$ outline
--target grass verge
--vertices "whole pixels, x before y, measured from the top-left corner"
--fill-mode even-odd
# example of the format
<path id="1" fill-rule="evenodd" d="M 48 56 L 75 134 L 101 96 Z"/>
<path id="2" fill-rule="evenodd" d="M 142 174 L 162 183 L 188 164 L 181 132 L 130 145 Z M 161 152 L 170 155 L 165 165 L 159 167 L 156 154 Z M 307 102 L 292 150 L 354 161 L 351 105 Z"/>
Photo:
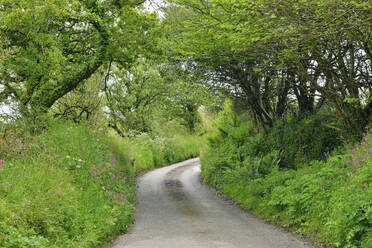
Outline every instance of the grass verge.
<path id="1" fill-rule="evenodd" d="M 115 235 L 125 232 L 132 222 L 135 198 L 135 175 L 141 172 L 192 157 L 198 156 L 202 141 L 200 137 L 189 136 L 154 140 L 146 136 L 124 140 L 112 137 L 106 137 L 100 133 L 89 131 L 87 127 L 68 124 L 57 124 L 52 126 L 40 136 L 27 138 L 18 136 L 11 133 L 4 134 L 0 144 L 0 247 L 97 247 L 104 244 Z"/>
<path id="2" fill-rule="evenodd" d="M 224 193 L 255 214 L 269 221 L 291 229 L 300 234 L 310 237 L 314 237 L 320 242 L 334 247 L 355 248 L 372 248 L 372 134 L 364 134 L 362 142 L 354 146 L 346 147 L 346 154 L 334 155 L 323 161 L 312 161 L 296 170 L 281 168 L 277 165 L 264 175 L 257 173 L 252 173 L 252 167 L 248 167 L 243 163 L 236 161 L 233 166 L 229 166 L 228 162 L 219 160 L 220 155 L 215 153 L 216 146 L 204 153 L 201 159 L 203 176 L 210 183 L 218 188 Z"/>

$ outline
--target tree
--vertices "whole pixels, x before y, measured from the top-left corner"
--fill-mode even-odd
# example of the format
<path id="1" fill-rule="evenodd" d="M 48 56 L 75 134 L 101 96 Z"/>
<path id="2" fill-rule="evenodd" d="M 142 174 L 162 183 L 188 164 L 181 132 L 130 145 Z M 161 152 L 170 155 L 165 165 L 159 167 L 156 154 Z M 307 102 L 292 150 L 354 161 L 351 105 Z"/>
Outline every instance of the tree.
<path id="1" fill-rule="evenodd" d="M 208 107 L 222 104 L 221 101 L 221 96 L 218 94 L 214 94 L 213 90 L 209 87 L 205 87 L 202 83 L 205 78 L 199 71 L 190 70 L 189 66 L 178 61 L 169 60 L 168 63 L 160 67 L 160 73 L 163 80 L 168 83 L 170 87 L 166 96 L 162 102 L 161 108 L 168 117 L 170 119 L 176 119 L 180 120 L 181 125 L 185 126 L 190 133 L 194 133 L 197 127 L 201 122 L 199 112 L 199 108 L 202 106 Z"/>
<path id="2" fill-rule="evenodd" d="M 102 73 L 94 73 L 85 83 L 80 85 L 75 89 L 71 91 L 64 96 L 57 100 L 54 104 L 51 109 L 50 114 L 55 118 L 66 120 L 72 120 L 74 123 L 87 122 L 93 125 L 96 125 L 100 123 L 105 122 L 106 119 L 103 114 L 104 100 L 103 87 L 103 77 Z"/>
<path id="3" fill-rule="evenodd" d="M 91 0 L 37 0 L 33 1 L 23 0 L 5 0 L 0 3 L 0 98 L 1 102 L 10 98 L 19 103 L 21 115 L 37 118 L 41 113 L 45 113 L 57 100 L 75 88 L 86 80 L 100 68 L 106 65 L 111 61 L 128 67 L 136 58 L 140 54 L 144 55 L 154 52 L 159 52 L 156 41 L 159 36 L 157 16 L 138 10 L 141 2 L 114 0 L 105 1 Z"/>
<path id="4" fill-rule="evenodd" d="M 325 103 L 330 104 L 342 119 L 347 129 L 360 131 L 370 116 L 372 75 L 371 62 L 371 2 L 366 0 L 354 1 L 339 0 L 335 1 L 307 0 L 303 1 L 280 0 L 276 1 L 262 0 L 257 1 L 245 0 L 228 2 L 221 0 L 174 0 L 172 5 L 166 9 L 167 15 L 166 21 L 174 30 L 168 39 L 173 55 L 186 61 L 191 61 L 200 66 L 206 68 L 215 85 L 226 86 L 234 96 L 245 99 L 254 119 L 263 126 L 272 126 L 275 121 L 282 118 L 287 110 L 296 107 L 299 116 L 305 116 L 319 109 Z"/>
<path id="5" fill-rule="evenodd" d="M 136 135 L 140 133 L 153 133 L 159 119 L 165 119 L 168 121 L 174 121 L 186 127 L 189 132 L 194 132 L 197 125 L 200 121 L 199 112 L 199 106 L 210 104 L 211 95 L 207 88 L 201 85 L 199 75 L 193 73 L 185 68 L 184 65 L 171 61 L 167 63 L 158 63 L 154 61 L 141 58 L 137 62 L 132 68 L 126 69 L 118 67 L 112 68 L 112 76 L 106 80 L 106 92 L 109 120 L 109 126 L 115 130 L 121 136 Z"/>
<path id="6" fill-rule="evenodd" d="M 109 126 L 115 130 L 120 136 L 124 137 L 130 135 L 135 135 L 142 132 L 149 132 L 151 128 L 149 119 L 158 101 L 167 93 L 169 85 L 164 82 L 160 76 L 157 65 L 143 59 L 140 59 L 131 69 L 118 68 L 113 70 L 113 75 L 106 82 L 106 92 L 109 120 Z"/>

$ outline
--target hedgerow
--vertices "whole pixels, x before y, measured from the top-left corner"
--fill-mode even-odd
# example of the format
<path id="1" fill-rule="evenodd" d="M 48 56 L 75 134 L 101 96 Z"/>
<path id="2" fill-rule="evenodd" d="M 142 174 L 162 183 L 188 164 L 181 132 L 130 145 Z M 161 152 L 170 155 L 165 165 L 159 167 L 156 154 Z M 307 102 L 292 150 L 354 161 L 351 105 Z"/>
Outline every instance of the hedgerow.
<path id="1" fill-rule="evenodd" d="M 353 248 L 368 248 L 372 246 L 372 132 L 363 133 L 360 143 L 347 143 L 343 148 L 337 148 L 341 143 L 341 135 L 321 124 L 328 124 L 319 120 L 324 119 L 324 113 L 301 120 L 289 120 L 286 128 L 284 137 L 280 137 L 280 127 L 276 126 L 264 133 L 257 133 L 249 122 L 242 122 L 237 119 L 230 106 L 226 107 L 216 124 L 216 131 L 209 139 L 208 149 L 202 154 L 202 174 L 205 180 L 216 187 L 254 213 L 270 221 L 291 229 L 301 234 L 313 237 L 317 237 L 317 241 L 338 247 Z"/>
<path id="2" fill-rule="evenodd" d="M 132 223 L 135 198 L 135 175 L 139 172 L 161 166 L 198 155 L 201 141 L 200 137 L 177 137 L 170 140 L 165 139 L 158 143 L 148 137 L 141 140 L 140 138 L 122 139 L 107 136 L 97 131 L 91 131 L 84 125 L 64 124 L 52 124 L 43 134 L 36 137 L 21 136 L 13 132 L 8 131 L 3 133 L 1 141 L 0 154 L 0 247 L 97 247 L 106 243 L 117 234 L 125 232 Z M 176 147 L 174 154 L 170 152 L 171 147 Z M 169 151 L 163 152 L 167 146 Z"/>

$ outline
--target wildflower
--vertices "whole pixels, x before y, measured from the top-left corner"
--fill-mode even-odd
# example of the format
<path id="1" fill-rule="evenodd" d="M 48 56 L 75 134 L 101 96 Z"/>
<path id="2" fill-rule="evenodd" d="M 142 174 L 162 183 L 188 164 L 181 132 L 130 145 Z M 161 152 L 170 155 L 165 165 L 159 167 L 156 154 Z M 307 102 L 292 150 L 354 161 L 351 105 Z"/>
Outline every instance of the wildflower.
<path id="1" fill-rule="evenodd" d="M 365 190 L 366 189 L 368 188 L 368 187 L 366 183 L 364 185 Z"/>

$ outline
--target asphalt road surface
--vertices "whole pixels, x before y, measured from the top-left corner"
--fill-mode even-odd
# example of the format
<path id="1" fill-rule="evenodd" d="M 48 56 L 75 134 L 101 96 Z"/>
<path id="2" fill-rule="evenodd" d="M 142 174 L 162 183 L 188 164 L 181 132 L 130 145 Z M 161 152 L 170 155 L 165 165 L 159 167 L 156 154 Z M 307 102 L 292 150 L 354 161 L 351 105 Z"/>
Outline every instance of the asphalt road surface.
<path id="1" fill-rule="evenodd" d="M 135 215 L 136 221 L 128 233 L 117 238 L 112 248 L 236 248 L 310 248 L 311 246 L 274 226 L 268 224 L 235 206 L 231 203 L 218 197 L 205 186 L 200 183 L 200 164 L 199 159 L 193 159 L 152 171 L 139 178 L 137 192 L 137 206 Z"/>

